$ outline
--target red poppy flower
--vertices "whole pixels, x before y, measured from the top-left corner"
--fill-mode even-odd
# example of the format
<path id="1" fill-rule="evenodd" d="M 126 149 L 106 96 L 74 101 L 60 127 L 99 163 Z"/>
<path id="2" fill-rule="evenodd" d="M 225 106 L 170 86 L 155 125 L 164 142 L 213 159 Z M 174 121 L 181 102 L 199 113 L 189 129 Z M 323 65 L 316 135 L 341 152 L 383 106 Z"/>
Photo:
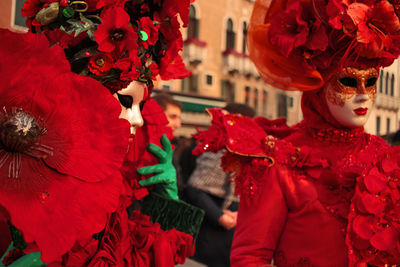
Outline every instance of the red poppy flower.
<path id="1" fill-rule="evenodd" d="M 25 241 L 29 243 L 35 242 L 42 253 L 42 261 L 47 262 L 52 261 L 69 250 L 76 240 L 87 239 L 104 228 L 108 213 L 112 212 L 117 208 L 122 180 L 119 170 L 126 153 L 130 127 L 126 121 L 117 119 L 120 112 L 120 106 L 104 87 L 93 79 L 73 74 L 61 48 L 57 46 L 49 47 L 49 43 L 44 36 L 12 33 L 6 30 L 1 30 L 0 53 L 2 60 L 0 67 L 1 82 L 0 91 L 0 106 L 4 108 L 0 120 L 2 124 L 0 136 L 0 203 L 9 213 L 12 224 L 23 233 Z"/>
<path id="2" fill-rule="evenodd" d="M 125 12 L 123 8 L 115 7 L 103 11 L 102 18 L 102 22 L 94 33 L 96 41 L 99 45 L 98 50 L 105 52 L 111 52 L 115 50 L 121 53 L 126 50 L 130 51 L 137 50 L 138 46 L 137 42 L 138 36 L 131 26 L 129 26 L 130 19 L 129 15 Z"/>
<path id="3" fill-rule="evenodd" d="M 113 64 L 113 60 L 112 56 L 108 53 L 101 53 L 99 54 L 91 57 L 88 64 L 89 71 L 98 76 L 103 76 L 107 75 L 110 70 L 111 69 Z"/>

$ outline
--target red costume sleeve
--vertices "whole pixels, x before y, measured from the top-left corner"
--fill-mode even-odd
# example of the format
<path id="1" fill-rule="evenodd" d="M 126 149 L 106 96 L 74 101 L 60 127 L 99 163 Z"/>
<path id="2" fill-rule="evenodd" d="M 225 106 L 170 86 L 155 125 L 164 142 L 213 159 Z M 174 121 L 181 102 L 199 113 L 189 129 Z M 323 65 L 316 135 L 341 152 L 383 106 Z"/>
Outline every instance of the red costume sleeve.
<path id="1" fill-rule="evenodd" d="M 281 175 L 288 175 L 286 168 L 278 168 L 275 166 L 268 169 L 264 176 L 260 181 L 256 194 L 241 194 L 238 216 L 238 220 L 231 251 L 231 267 L 241 267 L 245 266 L 249 267 L 264 266 L 270 263 L 274 253 L 275 248 L 278 242 L 286 221 L 288 211 L 284 196 L 282 191 L 280 179 Z"/>

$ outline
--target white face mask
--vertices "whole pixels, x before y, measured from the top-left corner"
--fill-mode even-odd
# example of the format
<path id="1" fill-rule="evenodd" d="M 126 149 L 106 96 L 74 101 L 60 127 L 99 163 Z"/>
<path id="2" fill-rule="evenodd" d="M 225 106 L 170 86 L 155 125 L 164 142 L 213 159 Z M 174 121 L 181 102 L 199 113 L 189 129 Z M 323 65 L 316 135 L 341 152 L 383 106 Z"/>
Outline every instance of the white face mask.
<path id="1" fill-rule="evenodd" d="M 372 109 L 376 96 L 376 82 L 378 78 L 378 71 L 374 68 L 366 69 L 366 70 L 349 67 L 337 73 L 328 81 L 324 88 L 324 93 L 329 110 L 333 117 L 342 125 L 349 128 L 354 128 L 363 126 L 367 121 Z"/>
<path id="2" fill-rule="evenodd" d="M 144 98 L 147 94 L 147 87 L 145 83 L 140 82 L 136 81 L 132 81 L 127 87 L 121 90 L 114 94 L 114 97 L 120 101 L 121 107 L 121 112 L 119 117 L 128 120 L 131 125 L 131 134 L 135 134 L 137 127 L 141 127 L 143 124 L 143 120 L 140 109 L 140 104 Z"/>

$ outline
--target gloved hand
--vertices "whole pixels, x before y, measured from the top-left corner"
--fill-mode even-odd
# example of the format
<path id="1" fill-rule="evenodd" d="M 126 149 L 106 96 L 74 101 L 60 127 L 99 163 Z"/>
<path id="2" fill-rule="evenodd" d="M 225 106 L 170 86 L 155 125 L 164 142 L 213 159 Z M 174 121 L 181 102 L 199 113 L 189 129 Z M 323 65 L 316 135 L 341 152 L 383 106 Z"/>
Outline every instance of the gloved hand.
<path id="1" fill-rule="evenodd" d="M 145 167 L 136 170 L 140 175 L 146 175 L 154 173 L 155 175 L 145 180 L 138 181 L 140 185 L 143 186 L 155 185 L 155 191 L 165 197 L 171 199 L 178 200 L 178 192 L 176 178 L 176 172 L 175 168 L 172 164 L 173 152 L 171 144 L 166 135 L 162 135 L 161 142 L 163 149 L 154 144 L 150 143 L 147 148 L 149 152 L 155 155 L 159 159 L 159 164 Z"/>
<path id="2" fill-rule="evenodd" d="M 43 267 L 47 265 L 43 263 L 40 258 L 42 253 L 38 252 L 34 252 L 25 255 L 21 257 L 17 260 L 15 261 L 11 264 L 7 265 L 7 267 Z M 0 267 L 4 267 L 5 266 L 2 262 L 2 261 L 7 255 L 11 250 L 15 249 L 13 245 L 13 243 L 11 243 L 7 250 L 2 257 L 0 261 Z"/>

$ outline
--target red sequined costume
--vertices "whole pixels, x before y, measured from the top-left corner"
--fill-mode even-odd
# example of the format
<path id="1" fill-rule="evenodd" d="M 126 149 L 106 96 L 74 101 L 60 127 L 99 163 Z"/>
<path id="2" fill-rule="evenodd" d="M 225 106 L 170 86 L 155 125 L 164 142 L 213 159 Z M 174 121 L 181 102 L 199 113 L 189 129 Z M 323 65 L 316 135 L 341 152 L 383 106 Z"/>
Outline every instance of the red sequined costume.
<path id="1" fill-rule="evenodd" d="M 381 138 L 365 133 L 362 128 L 348 130 L 338 127 L 317 93 L 305 93 L 303 97 L 303 108 L 306 119 L 288 136 L 280 140 L 266 134 L 272 128 L 264 129 L 248 118 L 224 113 L 218 110 L 210 110 L 213 117 L 213 126 L 208 132 L 208 137 L 201 133 L 200 138 L 203 142 L 196 150 L 215 151 L 225 146 L 230 152 L 225 155 L 223 165 L 224 169 L 229 172 L 236 171 L 237 192 L 241 195 L 238 221 L 231 253 L 231 266 L 262 266 L 269 263 L 274 257 L 274 264 L 280 267 L 289 266 L 316 266 L 325 267 L 354 266 L 355 262 L 367 261 L 374 266 L 381 266 L 385 263 L 397 263 L 400 259 L 395 248 L 398 243 L 398 233 L 395 215 L 389 212 L 398 201 L 394 196 L 398 195 L 397 180 L 377 179 L 378 175 L 371 176 L 366 174 L 372 169 L 385 170 L 381 166 L 382 158 L 388 158 L 388 154 L 397 155 L 397 149 L 392 150 Z M 386 217 L 386 225 L 368 225 L 364 218 L 376 223 Z M 396 162 L 391 162 L 386 170 L 400 169 Z M 213 129 L 224 134 L 217 136 L 212 134 Z"/>
<path id="2" fill-rule="evenodd" d="M 349 67 L 359 70 L 372 70 L 389 65 L 399 56 L 400 24 L 395 1 L 285 0 L 256 0 L 248 33 L 248 43 L 250 56 L 264 80 L 282 89 L 303 91 L 302 101 L 303 121 L 292 128 L 282 125 L 282 120 L 270 121 L 264 118 L 252 119 L 235 115 L 216 109 L 209 111 L 212 116 L 212 126 L 206 131 L 200 131 L 196 138 L 201 142 L 194 152 L 228 150 L 221 162 L 225 171 L 235 174 L 236 190 L 241 196 L 236 230 L 231 251 L 231 267 L 271 266 L 286 267 L 340 267 L 393 266 L 400 263 L 400 201 L 400 182 L 399 149 L 389 147 L 381 138 L 365 133 L 362 126 L 344 125 L 331 113 L 326 93 L 334 81 L 341 83 L 340 79 L 333 76 Z M 342 98 L 368 94 L 362 77 L 352 86 L 351 93 L 336 91 L 336 95 Z M 375 97 L 374 85 L 370 85 L 372 94 L 366 98 L 373 102 Z M 362 93 L 354 90 L 363 87 Z"/>

